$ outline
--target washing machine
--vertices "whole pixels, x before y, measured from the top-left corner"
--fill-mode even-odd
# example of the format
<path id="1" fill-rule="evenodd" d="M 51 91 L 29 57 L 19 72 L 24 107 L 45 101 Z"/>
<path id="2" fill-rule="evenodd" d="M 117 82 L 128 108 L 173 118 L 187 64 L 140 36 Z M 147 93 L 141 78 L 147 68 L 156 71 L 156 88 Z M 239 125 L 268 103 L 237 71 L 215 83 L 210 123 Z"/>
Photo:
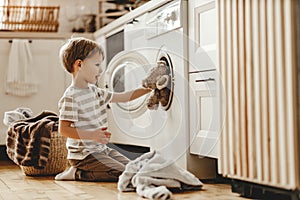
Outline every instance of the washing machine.
<path id="1" fill-rule="evenodd" d="M 176 0 L 168 3 L 158 8 L 148 12 L 132 20 L 125 26 L 124 33 L 124 50 L 113 57 L 109 63 L 103 77 L 103 83 L 110 91 L 119 92 L 131 90 L 142 86 L 142 82 L 147 76 L 150 70 L 160 62 L 166 65 L 168 74 L 170 78 L 167 88 L 169 93 L 167 101 L 164 105 L 160 104 L 158 108 L 153 110 L 147 108 L 147 101 L 152 93 L 143 96 L 133 101 L 126 103 L 111 103 L 109 106 L 108 119 L 109 129 L 112 134 L 111 142 L 118 144 L 135 145 L 135 146 L 148 147 L 152 150 L 158 151 L 165 157 L 175 162 L 182 167 L 186 169 L 186 157 L 189 142 L 188 133 L 188 83 L 187 52 L 186 39 L 187 1 L 182 1 Z"/>

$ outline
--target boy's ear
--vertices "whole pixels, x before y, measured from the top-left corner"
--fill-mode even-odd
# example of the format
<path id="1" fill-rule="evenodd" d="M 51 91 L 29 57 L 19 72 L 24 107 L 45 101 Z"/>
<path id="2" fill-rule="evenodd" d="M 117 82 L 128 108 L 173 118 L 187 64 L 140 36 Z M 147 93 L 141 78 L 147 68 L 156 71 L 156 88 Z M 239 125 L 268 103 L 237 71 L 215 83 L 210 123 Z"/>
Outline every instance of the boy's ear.
<path id="1" fill-rule="evenodd" d="M 77 59 L 74 64 L 74 69 L 76 70 L 80 70 L 82 62 L 80 59 Z"/>

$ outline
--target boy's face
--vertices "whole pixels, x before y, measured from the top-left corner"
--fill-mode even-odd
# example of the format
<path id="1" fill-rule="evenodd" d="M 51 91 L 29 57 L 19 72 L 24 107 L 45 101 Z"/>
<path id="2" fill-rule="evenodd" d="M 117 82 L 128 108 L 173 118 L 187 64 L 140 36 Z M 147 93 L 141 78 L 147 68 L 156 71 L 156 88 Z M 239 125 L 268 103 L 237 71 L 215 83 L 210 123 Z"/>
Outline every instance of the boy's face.
<path id="1" fill-rule="evenodd" d="M 91 56 L 83 60 L 81 64 L 80 75 L 84 82 L 92 84 L 96 84 L 103 70 L 101 65 L 102 63 L 102 56 L 98 51 Z"/>

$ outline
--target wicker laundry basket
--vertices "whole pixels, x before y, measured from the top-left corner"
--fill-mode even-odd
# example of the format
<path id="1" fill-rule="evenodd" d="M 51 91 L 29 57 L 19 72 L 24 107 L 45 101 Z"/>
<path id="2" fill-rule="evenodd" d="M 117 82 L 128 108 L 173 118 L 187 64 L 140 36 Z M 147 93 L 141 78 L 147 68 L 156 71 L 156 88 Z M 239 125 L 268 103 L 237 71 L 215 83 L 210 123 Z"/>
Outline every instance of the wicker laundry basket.
<path id="1" fill-rule="evenodd" d="M 48 176 L 55 175 L 65 170 L 68 166 L 67 155 L 66 142 L 66 138 L 64 137 L 56 131 L 53 131 L 51 134 L 50 147 L 50 151 L 48 156 L 48 160 L 46 165 L 45 168 L 41 169 L 35 169 L 34 167 L 28 166 L 20 166 L 24 174 L 28 176 Z"/>

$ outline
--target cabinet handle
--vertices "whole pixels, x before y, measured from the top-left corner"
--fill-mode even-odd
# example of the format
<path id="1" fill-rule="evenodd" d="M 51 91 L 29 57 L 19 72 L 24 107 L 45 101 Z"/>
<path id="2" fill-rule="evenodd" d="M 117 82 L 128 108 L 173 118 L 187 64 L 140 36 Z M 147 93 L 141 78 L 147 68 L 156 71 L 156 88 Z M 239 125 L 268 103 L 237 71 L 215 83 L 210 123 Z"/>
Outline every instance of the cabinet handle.
<path id="1" fill-rule="evenodd" d="M 204 72 L 209 72 L 213 71 L 213 72 L 217 70 L 215 69 L 209 69 L 205 70 L 201 70 L 195 71 L 190 71 L 189 74 L 199 73 Z"/>
<path id="2" fill-rule="evenodd" d="M 215 81 L 215 79 L 213 78 L 209 78 L 207 79 L 203 79 L 195 80 L 195 82 L 202 82 Z"/>

